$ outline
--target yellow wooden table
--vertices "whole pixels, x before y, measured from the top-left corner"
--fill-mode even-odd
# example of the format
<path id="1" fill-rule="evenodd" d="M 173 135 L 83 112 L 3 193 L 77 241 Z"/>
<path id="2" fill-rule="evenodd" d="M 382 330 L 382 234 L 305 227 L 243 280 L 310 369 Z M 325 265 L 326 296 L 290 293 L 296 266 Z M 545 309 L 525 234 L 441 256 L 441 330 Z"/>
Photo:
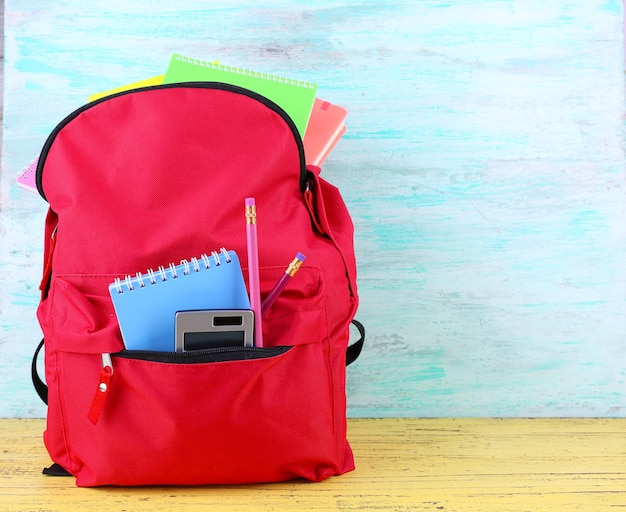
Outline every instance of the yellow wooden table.
<path id="1" fill-rule="evenodd" d="M 322 511 L 499 511 L 626 511 L 626 419 L 354 419 L 349 421 L 349 438 L 354 449 L 357 471 L 316 484 L 301 481 L 266 485 L 199 487 L 110 488 L 75 488 L 73 477 L 44 477 L 40 470 L 51 463 L 41 441 L 44 420 L 2 419 L 0 423 L 0 446 L 2 450 L 0 477 L 0 510 L 5 511 L 169 511 Z"/>

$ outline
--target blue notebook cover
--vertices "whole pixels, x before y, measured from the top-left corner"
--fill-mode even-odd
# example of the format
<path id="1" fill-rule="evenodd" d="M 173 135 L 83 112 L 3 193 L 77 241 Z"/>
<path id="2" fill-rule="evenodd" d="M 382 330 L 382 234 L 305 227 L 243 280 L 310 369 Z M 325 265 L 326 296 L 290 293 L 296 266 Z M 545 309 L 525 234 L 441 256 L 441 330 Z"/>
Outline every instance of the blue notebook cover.
<path id="1" fill-rule="evenodd" d="M 117 317 L 125 346 L 127 350 L 175 351 L 175 315 L 179 311 L 238 309 L 251 309 L 239 260 L 235 252 L 223 250 L 189 260 L 184 260 L 178 265 L 171 264 L 167 267 L 160 267 L 155 272 L 151 269 L 145 274 L 137 273 L 136 276 L 117 279 L 109 285 L 109 290 Z"/>

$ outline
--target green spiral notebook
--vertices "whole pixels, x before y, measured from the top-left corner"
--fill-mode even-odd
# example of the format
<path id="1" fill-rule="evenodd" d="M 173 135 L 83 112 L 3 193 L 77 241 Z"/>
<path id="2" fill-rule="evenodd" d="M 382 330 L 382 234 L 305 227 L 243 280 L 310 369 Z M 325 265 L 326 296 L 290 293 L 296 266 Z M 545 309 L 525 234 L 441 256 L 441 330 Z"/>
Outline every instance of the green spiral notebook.
<path id="1" fill-rule="evenodd" d="M 227 83 L 251 90 L 266 97 L 281 107 L 293 120 L 301 136 L 304 136 L 313 105 L 317 88 L 313 83 L 278 76 L 260 72 L 187 57 L 174 53 L 172 57 L 164 78 L 163 83 L 167 84 L 172 83 L 202 81 Z"/>

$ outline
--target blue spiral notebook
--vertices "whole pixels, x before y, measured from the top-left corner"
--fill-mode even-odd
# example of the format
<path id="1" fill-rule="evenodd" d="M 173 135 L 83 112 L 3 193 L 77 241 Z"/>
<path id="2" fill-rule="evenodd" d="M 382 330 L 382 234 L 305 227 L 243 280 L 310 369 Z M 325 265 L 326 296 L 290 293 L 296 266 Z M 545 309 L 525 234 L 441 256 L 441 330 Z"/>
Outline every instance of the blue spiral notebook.
<path id="1" fill-rule="evenodd" d="M 142 350 L 175 352 L 175 316 L 178 311 L 251 309 L 237 253 L 222 248 L 219 252 L 215 251 L 190 260 L 182 260 L 179 265 L 160 266 L 156 271 L 150 269 L 144 274 L 138 271 L 136 275 L 117 279 L 108 287 L 120 328 L 125 347 L 129 350 Z"/>

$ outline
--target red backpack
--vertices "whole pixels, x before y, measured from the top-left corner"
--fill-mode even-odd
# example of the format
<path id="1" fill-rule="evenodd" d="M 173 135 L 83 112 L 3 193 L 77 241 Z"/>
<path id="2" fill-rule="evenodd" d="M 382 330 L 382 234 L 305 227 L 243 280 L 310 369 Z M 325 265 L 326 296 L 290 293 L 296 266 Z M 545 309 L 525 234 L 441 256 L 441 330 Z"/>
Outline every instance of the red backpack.
<path id="1" fill-rule="evenodd" d="M 338 190 L 319 176 L 319 168 L 305 167 L 302 140 L 289 116 L 274 103 L 250 91 L 225 84 L 205 82 L 155 86 L 117 94 L 85 105 L 65 118 L 46 140 L 37 169 L 37 188 L 48 204 L 41 301 L 37 312 L 44 336 L 46 385 L 36 374 L 36 354 L 32 367 L 35 386 L 48 405 L 45 445 L 55 464 L 46 472 L 74 474 L 78 486 L 254 483 L 304 478 L 316 482 L 354 469 L 353 455 L 346 439 L 345 365 L 358 357 L 364 339 L 361 325 L 352 321 L 358 304 L 352 222 Z M 307 260 L 263 318 L 263 346 L 184 352 L 126 350 L 108 288 L 118 278 L 205 254 L 224 246 L 237 253 L 248 288 L 244 198 L 255 197 L 258 210 L 258 256 L 261 295 L 266 297 L 298 250 Z M 358 326 L 362 339 L 348 347 L 351 322 Z"/>

